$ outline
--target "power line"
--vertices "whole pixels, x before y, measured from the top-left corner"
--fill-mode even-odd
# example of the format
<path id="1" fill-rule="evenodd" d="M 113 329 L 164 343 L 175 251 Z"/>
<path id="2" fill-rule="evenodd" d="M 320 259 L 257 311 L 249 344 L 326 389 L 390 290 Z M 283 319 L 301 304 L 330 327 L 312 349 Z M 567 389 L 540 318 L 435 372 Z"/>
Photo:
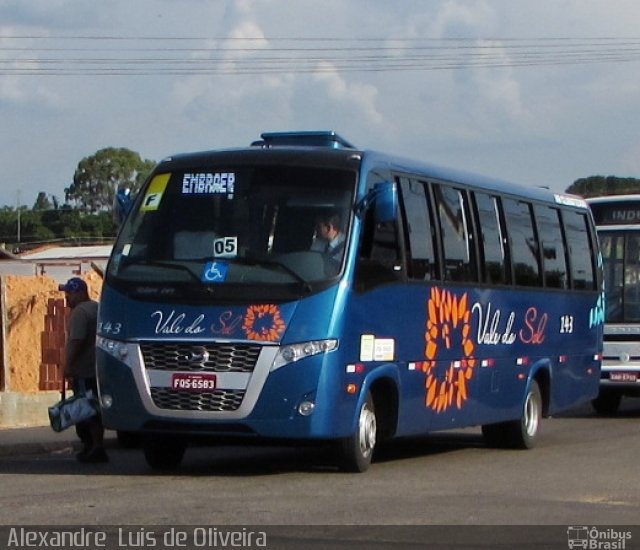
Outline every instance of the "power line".
<path id="1" fill-rule="evenodd" d="M 414 42 L 477 42 L 481 40 L 509 42 L 525 42 L 529 41 L 546 42 L 593 41 L 591 42 L 605 41 L 638 40 L 640 37 L 613 37 L 609 36 L 593 37 L 586 36 L 520 37 L 497 36 L 493 37 L 398 37 L 391 36 L 385 37 L 333 37 L 329 36 L 309 37 L 284 37 L 280 36 L 262 37 L 197 36 L 155 36 L 95 35 L 52 35 L 0 34 L 0 39 L 55 40 L 123 41 L 210 41 L 247 42 L 256 41 L 283 42 L 281 41 L 294 42 L 385 42 L 391 41 Z"/>
<path id="2" fill-rule="evenodd" d="M 381 72 L 455 70 L 472 68 L 530 67 L 603 63 L 628 63 L 640 60 L 640 38 L 499 38 L 432 39 L 364 38 L 230 38 L 87 36 L 0 35 L 0 75 L 33 76 L 114 76 L 239 75 L 340 72 Z M 194 44 L 187 47 L 166 45 L 177 41 Z M 72 46 L 51 45 L 55 41 L 73 42 Z M 207 46 L 201 42 L 219 43 Z"/>

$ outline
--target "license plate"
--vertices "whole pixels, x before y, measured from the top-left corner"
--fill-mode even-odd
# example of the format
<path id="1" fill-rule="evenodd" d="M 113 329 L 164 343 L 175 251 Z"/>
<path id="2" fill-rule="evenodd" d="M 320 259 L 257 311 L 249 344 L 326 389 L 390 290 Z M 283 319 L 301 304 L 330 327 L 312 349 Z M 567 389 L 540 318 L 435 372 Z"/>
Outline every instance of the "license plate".
<path id="1" fill-rule="evenodd" d="M 617 382 L 637 382 L 637 373 L 633 372 L 610 372 L 610 380 Z"/>
<path id="2" fill-rule="evenodd" d="M 172 389 L 177 391 L 196 392 L 209 392 L 215 390 L 216 386 L 216 376 L 212 374 L 194 373 L 174 373 L 172 376 Z"/>

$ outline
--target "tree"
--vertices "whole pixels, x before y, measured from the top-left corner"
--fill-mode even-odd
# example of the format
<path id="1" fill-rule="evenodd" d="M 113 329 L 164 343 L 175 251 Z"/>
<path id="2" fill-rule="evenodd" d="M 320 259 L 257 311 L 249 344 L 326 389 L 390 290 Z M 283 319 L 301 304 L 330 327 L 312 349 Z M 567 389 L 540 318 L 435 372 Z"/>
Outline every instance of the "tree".
<path id="1" fill-rule="evenodd" d="M 569 193 L 579 195 L 585 198 L 597 196 L 640 193 L 640 179 L 632 178 L 623 178 L 612 176 L 592 176 L 585 178 L 581 178 L 577 180 L 565 190 Z"/>
<path id="2" fill-rule="evenodd" d="M 0 243 L 13 242 L 17 240 L 17 212 L 13 207 L 5 206 L 0 211 Z"/>
<path id="3" fill-rule="evenodd" d="M 52 208 L 52 204 L 49 198 L 46 193 L 41 191 L 38 195 L 33 207 L 33 210 L 48 210 Z"/>
<path id="4" fill-rule="evenodd" d="M 21 214 L 20 223 L 20 242 L 37 242 L 50 241 L 55 237 L 53 231 L 42 223 L 42 219 L 41 212 L 34 210 L 29 210 L 25 209 Z"/>
<path id="5" fill-rule="evenodd" d="M 65 197 L 68 202 L 72 202 L 92 213 L 103 211 L 109 211 L 112 207 L 115 194 L 118 188 L 127 187 L 133 191 L 137 191 L 155 165 L 154 161 L 142 159 L 138 153 L 125 148 L 110 148 L 99 149 L 95 154 L 80 161 L 74 175 L 73 182 L 65 191 Z"/>

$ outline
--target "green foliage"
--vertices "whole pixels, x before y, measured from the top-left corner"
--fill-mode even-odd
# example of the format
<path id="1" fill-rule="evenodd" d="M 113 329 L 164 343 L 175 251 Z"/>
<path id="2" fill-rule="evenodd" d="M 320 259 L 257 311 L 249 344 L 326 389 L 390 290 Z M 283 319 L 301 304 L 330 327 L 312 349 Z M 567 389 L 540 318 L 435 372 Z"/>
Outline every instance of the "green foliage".
<path id="1" fill-rule="evenodd" d="M 623 178 L 612 176 L 590 176 L 590 177 L 578 179 L 570 186 L 566 190 L 566 192 L 578 195 L 587 198 L 597 196 L 628 194 L 640 193 L 640 179 L 632 178 Z"/>
<path id="2" fill-rule="evenodd" d="M 117 229 L 109 212 L 102 212 L 95 214 L 88 214 L 76 209 L 65 207 L 60 209 L 40 210 L 20 210 L 20 228 L 18 232 L 18 211 L 6 209 L 0 210 L 0 243 L 20 244 L 50 242 L 54 241 L 75 242 L 90 242 L 110 240 L 115 237 Z"/>
<path id="3" fill-rule="evenodd" d="M 24 236 L 37 235 L 42 240 L 50 240 L 54 237 L 53 233 L 50 229 L 43 225 L 40 213 L 34 210 L 27 210 L 21 213 L 20 222 L 21 240 L 25 240 L 21 237 Z"/>
<path id="4" fill-rule="evenodd" d="M 139 154 L 124 148 L 105 148 L 80 161 L 74 175 L 72 184 L 64 190 L 66 203 L 61 206 L 56 196 L 48 195 L 44 192 L 39 192 L 32 209 L 22 206 L 18 210 L 11 206 L 0 207 L 0 245 L 5 244 L 10 248 L 17 243 L 21 245 L 56 241 L 84 243 L 115 239 L 117 229 L 111 214 L 115 192 L 119 187 L 127 187 L 134 193 L 139 189 L 155 165 L 154 161 L 142 159 Z"/>
<path id="5" fill-rule="evenodd" d="M 34 202 L 33 210 L 47 210 L 53 207 L 52 203 L 46 193 L 41 191 L 39 192 L 35 203 Z"/>
<path id="6" fill-rule="evenodd" d="M 0 212 L 0 243 L 13 242 L 16 240 L 18 232 L 18 214 L 16 210 L 10 207 L 4 207 Z M 21 217 L 23 212 L 21 210 Z"/>
<path id="7" fill-rule="evenodd" d="M 108 211 L 112 208 L 114 197 L 118 188 L 127 187 L 134 192 L 138 190 L 155 165 L 153 161 L 142 159 L 138 153 L 125 148 L 115 148 L 111 147 L 99 150 L 95 154 L 80 161 L 74 175 L 73 182 L 65 191 L 66 200 L 92 213 Z"/>

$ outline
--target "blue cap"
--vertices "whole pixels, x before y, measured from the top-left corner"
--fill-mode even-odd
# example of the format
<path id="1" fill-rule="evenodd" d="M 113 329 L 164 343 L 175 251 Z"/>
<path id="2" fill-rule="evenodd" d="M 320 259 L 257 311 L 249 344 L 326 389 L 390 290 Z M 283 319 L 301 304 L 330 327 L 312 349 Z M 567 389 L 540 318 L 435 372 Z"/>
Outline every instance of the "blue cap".
<path id="1" fill-rule="evenodd" d="M 63 285 L 59 285 L 59 290 L 66 292 L 72 292 L 87 291 L 87 284 L 83 279 L 76 277 L 70 279 Z"/>

